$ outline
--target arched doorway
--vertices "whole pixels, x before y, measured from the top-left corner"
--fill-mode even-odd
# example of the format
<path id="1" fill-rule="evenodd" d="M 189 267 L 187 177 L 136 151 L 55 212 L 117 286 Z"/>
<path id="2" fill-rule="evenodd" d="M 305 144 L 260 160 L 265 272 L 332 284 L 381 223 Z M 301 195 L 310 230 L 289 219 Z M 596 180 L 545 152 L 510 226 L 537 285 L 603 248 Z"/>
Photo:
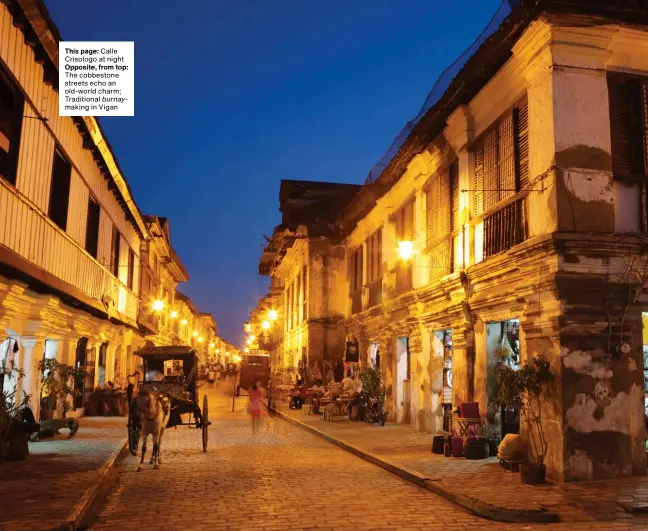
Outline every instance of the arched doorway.
<path id="1" fill-rule="evenodd" d="M 87 360 L 87 352 L 88 338 L 82 336 L 77 343 L 75 362 L 75 369 L 84 368 L 88 371 Z M 74 387 L 79 393 L 74 396 L 74 409 L 83 407 L 83 403 L 87 379 L 77 375 L 75 378 Z"/>
<path id="2" fill-rule="evenodd" d="M 97 386 L 104 387 L 106 383 L 107 354 L 108 342 L 103 342 L 99 349 L 99 355 L 97 367 L 98 372 L 97 379 Z"/>

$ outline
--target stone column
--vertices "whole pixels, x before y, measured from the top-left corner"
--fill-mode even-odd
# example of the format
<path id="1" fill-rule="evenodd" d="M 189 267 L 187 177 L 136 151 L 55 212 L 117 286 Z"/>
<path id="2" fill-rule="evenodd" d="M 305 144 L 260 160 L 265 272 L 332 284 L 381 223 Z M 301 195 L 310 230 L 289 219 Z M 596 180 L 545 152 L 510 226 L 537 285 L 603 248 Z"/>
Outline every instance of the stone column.
<path id="1" fill-rule="evenodd" d="M 454 409 L 465 402 L 471 402 L 476 399 L 475 394 L 475 330 L 472 323 L 466 320 L 453 323 L 452 331 L 453 349 L 452 367 L 453 375 L 452 401 Z"/>
<path id="2" fill-rule="evenodd" d="M 118 346 L 111 343 L 107 346 L 106 353 L 106 364 L 105 383 L 107 384 L 109 381 L 114 382 L 115 374 L 115 362 L 117 354 Z"/>
<path id="3" fill-rule="evenodd" d="M 20 386 L 21 392 L 30 395 L 30 404 L 35 417 L 38 419 L 40 412 L 40 375 L 38 369 L 38 363 L 42 359 L 45 349 L 45 337 L 32 336 L 30 337 L 21 337 L 20 367 L 24 372 L 24 377 Z"/>

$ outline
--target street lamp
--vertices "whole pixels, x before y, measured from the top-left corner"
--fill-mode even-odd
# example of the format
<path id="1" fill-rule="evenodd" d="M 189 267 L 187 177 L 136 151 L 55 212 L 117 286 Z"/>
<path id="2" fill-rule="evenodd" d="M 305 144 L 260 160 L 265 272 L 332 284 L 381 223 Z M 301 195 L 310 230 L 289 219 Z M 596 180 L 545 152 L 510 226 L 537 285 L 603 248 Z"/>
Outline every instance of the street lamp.
<path id="1" fill-rule="evenodd" d="M 268 312 L 268 318 L 270 321 L 274 321 L 278 319 L 278 311 L 273 309 Z"/>
<path id="2" fill-rule="evenodd" d="M 177 311 L 173 311 L 170 313 L 170 317 L 173 319 L 176 319 L 178 317 L 178 313 Z"/>
<path id="3" fill-rule="evenodd" d="M 270 329 L 271 325 L 269 321 L 263 321 L 262 323 L 262 327 L 265 331 L 266 330 Z"/>
<path id="4" fill-rule="evenodd" d="M 413 242 L 408 240 L 404 241 L 398 241 L 398 248 L 397 253 L 399 258 L 404 261 L 408 261 L 412 259 L 414 254 Z"/>
<path id="5" fill-rule="evenodd" d="M 181 322 L 182 325 L 187 325 L 188 322 L 187 319 L 182 319 Z"/>
<path id="6" fill-rule="evenodd" d="M 161 312 L 164 308 L 164 301 L 159 299 L 153 301 L 152 306 L 153 311 L 157 312 Z"/>

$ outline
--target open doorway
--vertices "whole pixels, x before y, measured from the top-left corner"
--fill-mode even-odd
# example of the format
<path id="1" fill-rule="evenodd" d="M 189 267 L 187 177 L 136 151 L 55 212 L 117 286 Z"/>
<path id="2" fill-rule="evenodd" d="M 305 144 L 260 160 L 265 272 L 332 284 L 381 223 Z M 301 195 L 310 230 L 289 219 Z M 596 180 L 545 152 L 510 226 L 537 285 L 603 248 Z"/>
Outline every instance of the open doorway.
<path id="1" fill-rule="evenodd" d="M 372 343 L 369 348 L 369 357 L 370 367 L 374 368 L 378 371 L 380 371 L 380 356 L 379 347 L 377 343 Z"/>
<path id="2" fill-rule="evenodd" d="M 447 330 L 434 331 L 435 349 L 439 357 L 443 355 L 443 365 L 441 395 L 441 402 L 443 410 L 443 431 L 451 431 L 452 409 L 452 396 L 453 392 L 452 387 L 452 329 L 445 329 Z"/>
<path id="3" fill-rule="evenodd" d="M 104 387 L 106 383 L 107 352 L 108 342 L 103 342 L 99 349 L 99 355 L 97 369 L 98 373 L 97 378 L 97 385 L 100 387 Z"/>
<path id="4" fill-rule="evenodd" d="M 57 406 L 57 397 L 52 395 L 47 385 L 40 385 L 40 398 L 39 421 L 52 420 Z M 55 360 L 57 356 L 58 342 L 54 340 L 47 339 L 45 342 L 45 347 L 43 355 L 43 360 L 44 364 L 48 361 L 46 360 Z M 39 378 L 42 382 L 49 374 L 49 370 L 46 365 L 44 366 Z"/>
<path id="5" fill-rule="evenodd" d="M 396 358 L 397 362 L 396 373 L 396 401 L 397 421 L 402 422 L 409 422 L 410 400 L 410 391 L 409 387 L 410 381 L 410 362 L 409 341 L 409 337 L 399 337 L 397 340 L 397 354 Z"/>
<path id="6" fill-rule="evenodd" d="M 501 368 L 508 367 L 519 371 L 520 363 L 519 319 L 514 318 L 502 321 L 487 323 L 487 403 L 489 423 L 498 424 L 498 415 L 501 428 L 501 435 L 502 439 L 509 433 L 519 433 L 520 425 L 520 416 L 519 407 L 501 407 L 498 412 L 491 406 L 497 394 L 498 378 L 498 373 Z"/>

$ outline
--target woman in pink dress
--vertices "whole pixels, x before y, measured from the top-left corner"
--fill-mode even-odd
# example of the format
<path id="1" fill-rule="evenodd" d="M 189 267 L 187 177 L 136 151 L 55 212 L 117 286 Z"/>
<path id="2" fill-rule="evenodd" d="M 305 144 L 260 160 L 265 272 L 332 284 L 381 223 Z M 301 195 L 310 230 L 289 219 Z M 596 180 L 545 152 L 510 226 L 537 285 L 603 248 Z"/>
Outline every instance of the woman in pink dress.
<path id="1" fill-rule="evenodd" d="M 253 433 L 257 433 L 262 412 L 262 398 L 261 387 L 259 383 L 254 383 L 249 391 L 249 395 L 248 412 L 250 413 L 252 421 L 252 429 Z"/>

